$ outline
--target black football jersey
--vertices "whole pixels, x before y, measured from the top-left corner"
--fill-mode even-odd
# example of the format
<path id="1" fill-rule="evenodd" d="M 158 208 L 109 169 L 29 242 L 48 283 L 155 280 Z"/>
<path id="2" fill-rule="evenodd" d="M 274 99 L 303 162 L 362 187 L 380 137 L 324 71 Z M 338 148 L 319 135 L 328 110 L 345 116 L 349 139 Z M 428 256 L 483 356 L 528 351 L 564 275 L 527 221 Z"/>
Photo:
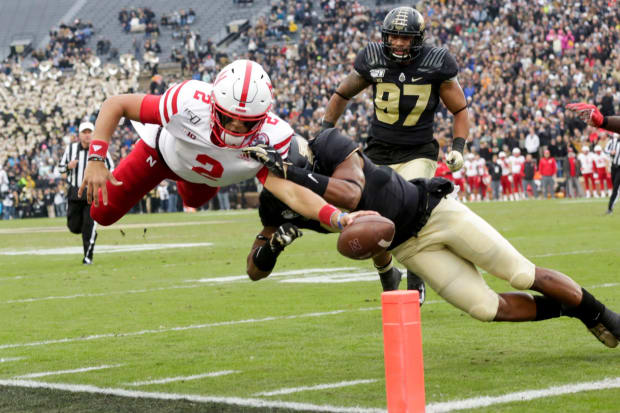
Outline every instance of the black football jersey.
<path id="1" fill-rule="evenodd" d="M 394 248 L 414 235 L 418 219 L 419 190 L 415 185 L 407 181 L 387 166 L 376 166 L 366 155 L 360 154 L 364 159 L 364 166 L 363 170 L 366 182 L 363 190 L 361 199 L 356 210 L 373 210 L 390 219 L 395 223 L 396 231 L 394 239 L 389 249 Z M 325 131 L 309 143 L 314 155 L 314 172 L 328 176 L 332 175 L 337 166 L 349 157 L 351 153 L 358 150 L 356 143 L 335 129 Z"/>
<path id="2" fill-rule="evenodd" d="M 458 66 L 453 56 L 444 48 L 423 46 L 418 56 L 406 65 L 393 62 L 384 56 L 381 43 L 372 42 L 359 52 L 354 63 L 354 70 L 368 82 L 372 84 L 373 92 L 374 113 L 369 134 L 369 149 L 365 152 L 375 161 L 385 163 L 373 157 L 372 142 L 377 141 L 403 147 L 417 146 L 431 143 L 433 139 L 433 125 L 435 112 L 440 100 L 439 91 L 441 83 L 456 76 L 458 72 Z"/>

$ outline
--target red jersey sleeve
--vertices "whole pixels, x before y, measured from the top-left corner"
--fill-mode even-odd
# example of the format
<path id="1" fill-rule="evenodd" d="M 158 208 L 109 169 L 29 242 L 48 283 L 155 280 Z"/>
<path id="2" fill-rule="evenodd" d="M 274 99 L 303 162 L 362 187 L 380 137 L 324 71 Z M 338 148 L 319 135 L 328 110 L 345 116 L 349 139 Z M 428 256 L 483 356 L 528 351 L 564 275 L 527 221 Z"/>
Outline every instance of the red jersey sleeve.
<path id="1" fill-rule="evenodd" d="M 161 97 L 156 95 L 151 95 L 149 94 L 144 97 L 141 104 L 140 111 L 140 122 L 144 123 L 148 123 L 162 125 L 161 120 L 159 109 L 159 105 Z"/>

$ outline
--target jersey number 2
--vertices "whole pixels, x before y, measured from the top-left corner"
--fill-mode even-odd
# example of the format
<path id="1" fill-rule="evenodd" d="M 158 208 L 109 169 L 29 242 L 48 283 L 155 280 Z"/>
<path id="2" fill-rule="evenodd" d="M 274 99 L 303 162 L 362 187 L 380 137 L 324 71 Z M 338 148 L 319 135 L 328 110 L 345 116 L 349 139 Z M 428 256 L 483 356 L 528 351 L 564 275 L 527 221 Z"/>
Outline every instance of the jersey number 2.
<path id="1" fill-rule="evenodd" d="M 395 83 L 378 83 L 376 89 L 375 106 L 377 119 L 383 123 L 392 124 L 396 123 L 399 119 L 400 115 L 399 108 L 401 93 L 401 89 Z M 417 85 L 413 84 L 408 84 L 403 87 L 402 94 L 406 96 L 417 96 L 417 100 L 415 106 L 404 120 L 403 126 L 412 126 L 416 124 L 427 106 L 430 96 L 432 85 L 428 84 Z M 386 98 L 383 97 L 387 94 Z"/>
<path id="2" fill-rule="evenodd" d="M 206 178 L 212 180 L 214 180 L 221 177 L 223 173 L 223 167 L 221 163 L 215 159 L 210 157 L 205 154 L 200 154 L 196 156 L 196 161 L 197 161 L 204 166 L 193 166 L 191 170 Z M 208 169 L 204 167 L 210 168 Z"/>

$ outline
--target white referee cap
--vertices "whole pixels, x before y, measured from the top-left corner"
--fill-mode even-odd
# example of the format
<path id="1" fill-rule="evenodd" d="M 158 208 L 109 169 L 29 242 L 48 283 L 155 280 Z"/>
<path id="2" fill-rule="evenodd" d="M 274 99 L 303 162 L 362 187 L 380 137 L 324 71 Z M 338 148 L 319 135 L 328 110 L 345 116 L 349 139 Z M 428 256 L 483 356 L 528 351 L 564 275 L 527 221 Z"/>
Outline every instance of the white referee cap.
<path id="1" fill-rule="evenodd" d="M 94 131 L 95 128 L 93 123 L 91 122 L 82 122 L 79 126 L 79 132 L 81 132 L 85 130 L 89 130 Z"/>

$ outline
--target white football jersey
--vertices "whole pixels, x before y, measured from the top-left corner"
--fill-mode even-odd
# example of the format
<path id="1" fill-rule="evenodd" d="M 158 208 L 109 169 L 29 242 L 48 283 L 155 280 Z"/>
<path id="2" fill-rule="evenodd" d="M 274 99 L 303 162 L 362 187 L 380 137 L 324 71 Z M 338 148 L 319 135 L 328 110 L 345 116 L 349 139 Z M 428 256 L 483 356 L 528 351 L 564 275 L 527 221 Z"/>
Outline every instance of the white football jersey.
<path id="1" fill-rule="evenodd" d="M 467 160 L 464 162 L 465 176 L 468 177 L 473 177 L 478 176 L 478 170 L 477 165 L 475 160 Z"/>
<path id="2" fill-rule="evenodd" d="M 512 174 L 520 174 L 522 169 L 522 167 L 525 161 L 525 157 L 522 155 L 517 156 L 511 155 L 508 159 L 508 161 L 511 167 L 511 170 Z"/>
<path id="3" fill-rule="evenodd" d="M 608 161 L 608 157 L 603 153 L 597 153 L 595 152 L 593 156 L 593 160 L 595 165 L 597 169 L 604 169 L 607 167 Z"/>
<path id="4" fill-rule="evenodd" d="M 578 159 L 581 165 L 581 173 L 584 174 L 588 174 L 593 172 L 593 162 L 594 162 L 592 153 L 588 153 L 587 155 L 583 153 L 578 154 Z"/>
<path id="5" fill-rule="evenodd" d="M 506 176 L 511 175 L 511 167 L 509 161 L 505 158 L 499 158 L 497 162 L 502 168 L 502 176 Z"/>
<path id="6" fill-rule="evenodd" d="M 485 158 L 477 158 L 479 159 L 475 159 L 475 161 L 479 177 L 480 176 L 484 176 L 486 172 L 486 161 L 483 159 Z"/>
<path id="7" fill-rule="evenodd" d="M 181 178 L 189 182 L 206 184 L 215 187 L 225 186 L 243 181 L 254 177 L 265 168 L 262 164 L 249 158 L 240 149 L 218 146 L 212 139 L 212 108 L 210 101 L 212 85 L 198 80 L 190 80 L 171 86 L 159 100 L 159 111 L 163 128 L 159 140 L 159 150 L 169 168 Z M 290 125 L 273 113 L 269 111 L 267 119 L 256 134 L 250 145 L 266 144 L 276 149 L 283 159 L 287 157 L 291 138 L 294 132 Z M 154 147 L 154 139 L 142 137 L 146 143 Z"/>

